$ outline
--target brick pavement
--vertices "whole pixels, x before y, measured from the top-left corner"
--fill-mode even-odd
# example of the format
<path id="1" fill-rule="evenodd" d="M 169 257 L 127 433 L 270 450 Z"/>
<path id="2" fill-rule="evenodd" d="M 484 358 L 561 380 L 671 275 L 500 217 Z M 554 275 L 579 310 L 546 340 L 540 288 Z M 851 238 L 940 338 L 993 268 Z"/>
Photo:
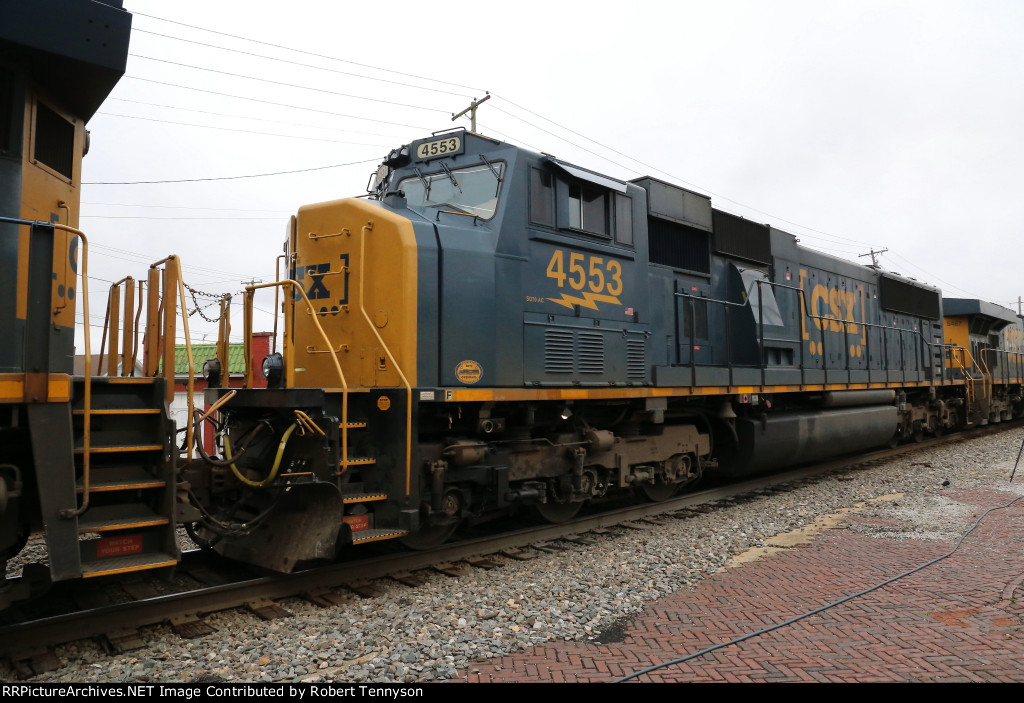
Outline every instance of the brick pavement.
<path id="1" fill-rule="evenodd" d="M 991 513 L 954 555 L 890 585 L 783 628 L 640 677 L 643 682 L 895 682 L 1024 682 L 1024 504 L 1024 499 L 1008 509 Z M 554 642 L 475 666 L 461 673 L 462 682 L 607 682 L 655 664 L 671 660 L 787 620 L 879 583 L 950 551 L 955 541 L 871 537 L 849 530 L 826 530 L 806 545 L 785 549 L 703 579 L 693 591 L 682 591 L 653 602 L 627 624 L 621 643 Z M 943 494 L 976 509 L 965 527 L 986 509 L 1007 503 L 1017 495 L 989 487 Z M 854 514 L 846 517 L 848 522 L 864 521 L 877 525 L 885 522 Z"/>

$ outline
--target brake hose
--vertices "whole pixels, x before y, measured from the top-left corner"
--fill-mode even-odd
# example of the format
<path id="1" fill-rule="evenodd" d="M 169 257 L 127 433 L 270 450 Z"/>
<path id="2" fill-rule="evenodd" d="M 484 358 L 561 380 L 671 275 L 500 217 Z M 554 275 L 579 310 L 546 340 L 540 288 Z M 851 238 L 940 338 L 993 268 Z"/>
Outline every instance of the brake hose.
<path id="1" fill-rule="evenodd" d="M 225 434 L 223 442 L 225 456 L 230 463 L 230 467 L 234 475 L 239 481 L 248 486 L 255 488 L 263 488 L 272 483 L 277 476 L 288 439 L 298 426 L 297 424 L 291 424 L 284 432 L 280 441 L 273 465 L 268 475 L 260 481 L 253 481 L 245 477 L 235 465 L 232 458 L 229 437 Z"/>

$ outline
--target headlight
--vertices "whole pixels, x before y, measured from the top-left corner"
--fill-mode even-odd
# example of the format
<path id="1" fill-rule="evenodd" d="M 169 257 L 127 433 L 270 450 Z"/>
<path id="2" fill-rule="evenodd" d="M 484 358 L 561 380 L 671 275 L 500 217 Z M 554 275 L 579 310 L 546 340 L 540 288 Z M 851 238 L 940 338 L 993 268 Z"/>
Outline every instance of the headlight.
<path id="1" fill-rule="evenodd" d="M 283 377 L 284 364 L 282 355 L 276 352 L 265 357 L 262 363 L 262 372 L 268 383 L 268 387 L 277 387 Z"/>

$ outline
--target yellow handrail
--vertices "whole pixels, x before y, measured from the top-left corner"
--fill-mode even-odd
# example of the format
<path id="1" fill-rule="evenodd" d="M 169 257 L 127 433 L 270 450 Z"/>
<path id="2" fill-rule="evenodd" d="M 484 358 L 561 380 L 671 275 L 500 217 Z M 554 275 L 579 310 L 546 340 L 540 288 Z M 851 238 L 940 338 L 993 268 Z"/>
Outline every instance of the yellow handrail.
<path id="1" fill-rule="evenodd" d="M 180 306 L 185 344 L 188 374 L 187 387 L 187 405 L 186 444 L 187 450 L 186 463 L 191 463 L 193 458 L 194 430 L 193 420 L 195 367 L 189 327 L 184 285 L 182 278 L 180 257 L 171 255 L 150 265 L 150 314 L 155 308 L 159 317 L 159 309 L 163 309 L 163 335 L 159 337 L 163 345 L 163 362 L 162 375 L 165 380 L 165 397 L 169 406 L 173 401 L 175 377 L 174 353 L 176 338 L 176 325 L 177 310 Z M 163 305 L 157 306 L 154 302 L 159 294 L 158 288 L 153 287 L 158 267 L 165 264 L 163 274 Z M 147 322 L 147 331 L 159 333 L 159 321 L 151 318 Z M 149 349 L 147 354 L 151 368 L 147 368 L 147 373 L 156 373 L 154 357 Z M 148 346 L 154 345 L 152 339 Z"/>
<path id="2" fill-rule="evenodd" d="M 254 295 L 257 289 L 273 287 L 288 287 L 298 291 L 310 310 L 316 312 L 302 285 L 293 280 L 285 279 L 273 283 L 257 284 L 246 286 L 245 290 L 244 311 L 244 323 L 245 327 L 244 336 L 246 350 L 245 355 L 245 384 L 247 388 L 252 387 L 251 348 L 252 320 Z M 348 419 L 348 395 L 349 387 L 336 353 L 330 353 L 341 384 L 343 393 L 342 398 L 342 456 L 345 461 L 349 460 L 348 453 L 347 431 Z M 310 316 L 327 348 L 331 351 L 334 347 L 315 314 Z"/>
<path id="3" fill-rule="evenodd" d="M 365 273 L 363 264 L 364 260 L 365 244 L 367 234 L 373 229 L 373 222 L 371 221 L 361 227 L 360 252 L 358 264 L 359 294 L 359 300 L 360 310 L 369 328 L 374 335 L 400 377 L 407 392 L 406 415 L 405 468 L 406 479 L 405 486 L 406 497 L 411 493 L 411 456 L 412 404 L 412 391 L 411 386 L 397 361 L 389 348 L 382 338 L 365 308 L 364 289 Z"/>
<path id="4" fill-rule="evenodd" d="M 80 288 L 82 294 L 84 318 L 83 334 L 84 340 L 84 382 L 83 415 L 84 422 L 83 433 L 83 497 L 82 504 L 75 510 L 66 515 L 67 518 L 80 516 L 88 509 L 90 500 L 90 486 L 91 394 L 91 342 L 89 318 L 88 273 L 88 239 L 82 231 L 59 223 L 54 223 L 53 228 L 68 232 L 80 238 L 82 242 L 82 282 Z"/>

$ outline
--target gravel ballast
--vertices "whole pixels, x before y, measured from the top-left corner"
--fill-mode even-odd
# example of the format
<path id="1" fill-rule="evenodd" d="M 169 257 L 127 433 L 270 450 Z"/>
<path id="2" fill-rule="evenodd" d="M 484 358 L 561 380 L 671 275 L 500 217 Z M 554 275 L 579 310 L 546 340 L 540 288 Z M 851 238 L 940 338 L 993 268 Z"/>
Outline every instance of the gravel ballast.
<path id="1" fill-rule="evenodd" d="M 957 442 L 797 485 L 718 502 L 712 509 L 644 531 L 620 530 L 595 537 L 595 546 L 569 545 L 566 551 L 523 562 L 494 557 L 503 563 L 495 569 L 468 568 L 459 579 L 432 572 L 427 583 L 415 589 L 386 579 L 377 583 L 383 594 L 366 600 L 354 595 L 340 606 L 320 607 L 298 598 L 279 602 L 294 616 L 267 622 L 240 608 L 204 618 L 217 632 L 195 639 L 182 639 L 164 625 L 143 629 L 147 648 L 111 657 L 90 639 L 63 645 L 54 650 L 64 667 L 30 680 L 38 682 L 177 682 L 197 681 L 424 682 L 456 678 L 463 668 L 552 640 L 612 641 L 619 630 L 650 601 L 680 589 L 692 588 L 701 578 L 721 570 L 738 555 L 765 544 L 771 537 L 809 525 L 819 516 L 866 502 L 859 515 L 883 517 L 875 524 L 859 520 L 849 528 L 879 539 L 956 540 L 971 524 L 970 510 L 944 495 L 953 489 L 981 485 L 1024 495 L 1024 469 L 1008 484 L 1024 433 L 1018 429 L 987 438 Z M 0 664 L 0 680 L 15 681 L 15 671 L 6 663 Z M 881 502 L 871 499 L 904 494 Z"/>

